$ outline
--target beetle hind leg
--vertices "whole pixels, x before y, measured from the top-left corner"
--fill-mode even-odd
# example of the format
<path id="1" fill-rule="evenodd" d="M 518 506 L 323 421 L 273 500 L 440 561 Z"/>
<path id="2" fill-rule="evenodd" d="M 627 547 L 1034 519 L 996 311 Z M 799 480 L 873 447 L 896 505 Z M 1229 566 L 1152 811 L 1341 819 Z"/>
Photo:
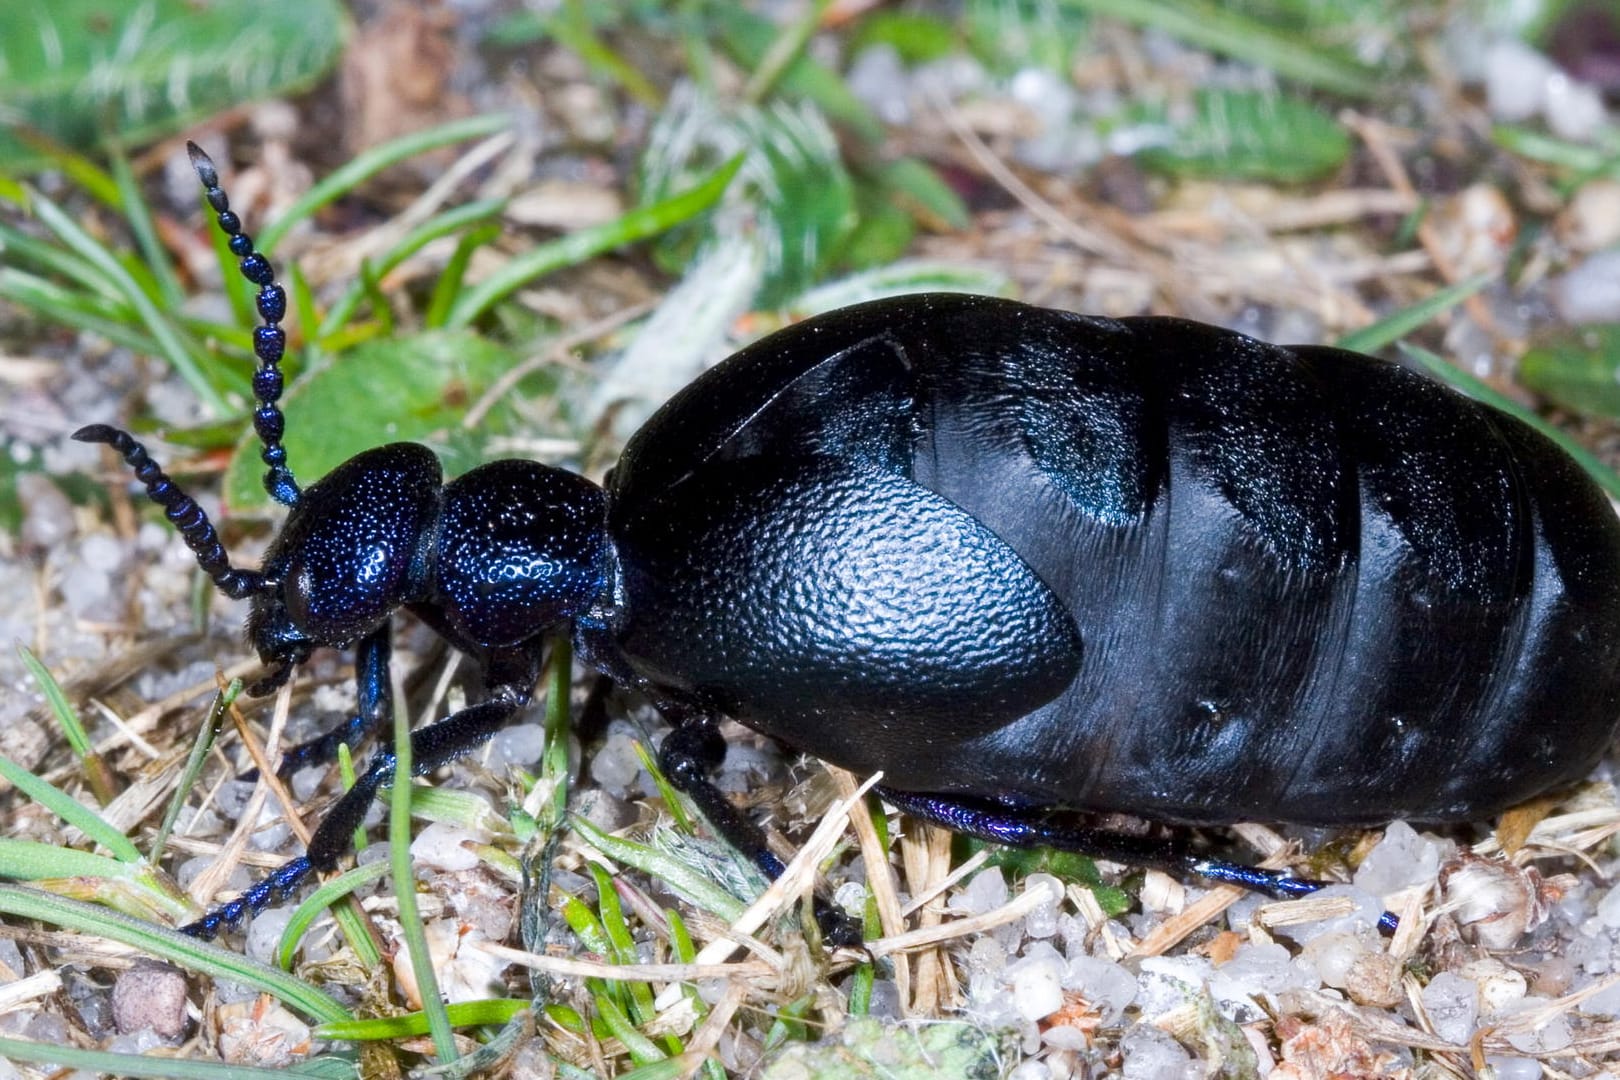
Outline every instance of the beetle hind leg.
<path id="1" fill-rule="evenodd" d="M 880 786 L 874 790 L 886 801 L 910 815 L 984 841 L 1017 848 L 1050 847 L 1131 865 L 1146 866 L 1247 888 L 1282 899 L 1308 895 L 1331 883 L 1290 877 L 1277 871 L 1201 857 L 1170 841 L 1070 825 L 1047 819 L 1045 811 L 1025 811 L 964 798 L 902 792 Z M 1379 928 L 1388 934 L 1396 928 L 1396 917 L 1386 911 L 1379 920 Z"/>

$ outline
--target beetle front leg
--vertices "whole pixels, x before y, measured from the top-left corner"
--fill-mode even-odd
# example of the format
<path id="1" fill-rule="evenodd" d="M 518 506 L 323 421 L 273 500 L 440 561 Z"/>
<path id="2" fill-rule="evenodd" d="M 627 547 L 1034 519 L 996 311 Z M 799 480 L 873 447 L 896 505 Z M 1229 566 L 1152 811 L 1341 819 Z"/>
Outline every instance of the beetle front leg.
<path id="1" fill-rule="evenodd" d="M 304 768 L 335 760 L 340 746 L 354 747 L 385 729 L 391 722 L 393 714 L 392 688 L 389 667 L 391 656 L 391 626 L 386 622 L 356 646 L 355 667 L 357 706 L 355 715 L 339 725 L 309 740 L 283 750 L 277 772 L 284 780 Z M 239 779 L 251 781 L 257 778 L 257 769 L 250 769 L 239 775 Z"/>
<path id="2" fill-rule="evenodd" d="M 381 787 L 394 780 L 396 757 L 391 746 L 380 747 L 352 786 L 331 808 L 311 837 L 306 854 L 290 861 L 234 899 L 180 930 L 198 938 L 210 939 L 248 915 L 256 915 L 271 903 L 288 896 L 311 872 L 333 870 Z M 432 772 L 487 741 L 530 702 L 540 666 L 540 650 L 538 646 L 501 651 L 485 660 L 487 698 L 411 734 L 412 774 L 417 777 Z M 392 721 L 394 705 L 390 694 L 378 700 L 382 721 Z"/>

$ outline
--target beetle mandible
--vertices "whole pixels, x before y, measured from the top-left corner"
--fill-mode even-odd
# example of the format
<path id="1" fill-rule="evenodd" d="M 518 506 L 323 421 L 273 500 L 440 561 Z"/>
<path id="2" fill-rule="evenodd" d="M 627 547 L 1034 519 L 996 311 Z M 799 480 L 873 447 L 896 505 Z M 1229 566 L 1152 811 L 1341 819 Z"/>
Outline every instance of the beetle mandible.
<path id="1" fill-rule="evenodd" d="M 1051 845 L 1196 872 L 1285 895 L 1318 887 L 1267 871 L 1198 859 L 1168 841 L 1084 829 L 1050 816 L 1054 809 L 1119 811 L 1176 824 L 1259 820 L 1328 826 L 1477 819 L 1582 776 L 1609 745 L 1620 707 L 1620 526 L 1596 485 L 1551 442 L 1516 419 L 1389 363 L 1327 347 L 1277 347 L 1213 326 L 1163 317 L 1099 319 L 973 295 L 917 295 L 867 303 L 815 317 L 746 347 L 678 392 L 630 440 L 605 486 L 530 460 L 496 460 L 447 483 L 428 448 L 400 443 L 367 450 L 300 490 L 280 444 L 284 293 L 229 206 L 212 162 L 193 145 L 190 157 L 245 276 L 259 287 L 254 416 L 270 494 L 290 511 L 258 571 L 232 567 L 207 518 L 125 431 L 93 424 L 73 436 L 117 449 L 222 592 L 249 600 L 248 637 L 271 672 L 251 693 L 276 689 L 320 646 L 355 649 L 359 708 L 348 724 L 287 753 L 284 769 L 317 761 L 390 725 L 390 617 L 404 607 L 479 664 L 483 699 L 414 733 L 415 772 L 427 773 L 485 740 L 529 704 L 547 635 L 567 629 L 586 664 L 650 700 L 676 727 L 660 749 L 663 768 L 722 834 L 773 876 L 782 866 L 706 775 L 722 756 L 721 715 L 857 773 L 883 772 L 882 796 L 909 813 L 994 842 Z M 208 937 L 333 865 L 394 762 L 386 747 L 323 820 L 305 854 L 186 929 Z"/>

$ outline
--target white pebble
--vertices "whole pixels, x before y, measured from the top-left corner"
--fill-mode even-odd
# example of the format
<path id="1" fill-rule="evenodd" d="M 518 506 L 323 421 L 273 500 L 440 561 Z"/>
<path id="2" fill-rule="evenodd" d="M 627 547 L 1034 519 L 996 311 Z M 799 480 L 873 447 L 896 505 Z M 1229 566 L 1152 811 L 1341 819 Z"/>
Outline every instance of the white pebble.
<path id="1" fill-rule="evenodd" d="M 1582 1012 L 1596 1016 L 1603 1016 L 1611 1019 L 1620 1019 L 1620 981 L 1598 992 L 1584 1001 L 1580 1007 Z"/>
<path id="2" fill-rule="evenodd" d="M 1474 982 L 1447 971 L 1436 975 L 1422 991 L 1422 1002 L 1437 1034 L 1449 1042 L 1459 1045 L 1467 1045 L 1475 1030 L 1478 1016 L 1478 993 Z"/>
<path id="3" fill-rule="evenodd" d="M 1620 321 L 1620 250 L 1608 250 L 1592 256 L 1550 284 L 1550 298 L 1564 321 L 1574 324 L 1604 323 Z"/>
<path id="4" fill-rule="evenodd" d="M 85 565 L 99 572 L 110 574 L 119 570 L 123 567 L 125 559 L 125 548 L 122 542 L 111 536 L 103 534 L 92 534 L 84 539 L 79 550 L 79 554 Z"/>
<path id="5" fill-rule="evenodd" d="M 1007 884 L 1000 868 L 991 867 L 980 871 L 970 879 L 964 889 L 950 900 L 948 906 L 950 910 L 967 915 L 982 914 L 1007 904 L 1010 894 Z"/>
<path id="6" fill-rule="evenodd" d="M 16 474 L 15 484 L 18 499 L 24 510 L 21 526 L 21 539 L 25 546 L 48 551 L 60 544 L 73 532 L 73 508 L 70 501 L 55 484 L 40 472 L 21 472 Z"/>
<path id="7" fill-rule="evenodd" d="M 1441 858 L 1439 845 L 1421 836 L 1405 822 L 1398 821 L 1391 824 L 1380 841 L 1368 854 L 1356 871 L 1353 880 L 1355 886 L 1374 896 L 1383 897 L 1413 886 L 1432 884 L 1438 874 Z"/>
<path id="8" fill-rule="evenodd" d="M 1197 994 L 1213 973 L 1213 965 L 1205 958 L 1190 956 L 1168 957 L 1148 957 L 1141 962 L 1137 1003 L 1143 1017 L 1151 1019 L 1181 1006 L 1191 997 Z"/>
<path id="9" fill-rule="evenodd" d="M 1063 993 L 1061 984 L 1065 963 L 1061 955 L 1047 942 L 1036 942 L 1031 947 L 1028 954 L 1008 966 L 1003 973 L 1003 980 L 1011 986 L 1014 1006 L 1020 1016 L 1027 1021 L 1037 1021 L 1058 1010 L 1063 1004 Z"/>
<path id="10" fill-rule="evenodd" d="M 1137 1025 L 1120 1041 L 1124 1060 L 1121 1076 L 1125 1080 L 1189 1080 L 1203 1075 L 1203 1071 L 1182 1046 L 1168 1034 L 1150 1025 Z"/>
<path id="11" fill-rule="evenodd" d="M 1295 964 L 1288 950 L 1279 943 L 1246 943 L 1241 945 L 1232 959 L 1217 969 L 1217 976 L 1231 984 L 1242 997 L 1252 997 L 1261 994 L 1274 996 L 1289 988 L 1309 981 Z M 1217 993 L 1221 998 L 1228 995 Z"/>
<path id="12" fill-rule="evenodd" d="M 544 730 L 541 725 L 530 723 L 513 725 L 502 730 L 490 740 L 488 758 L 492 768 L 499 768 L 504 765 L 528 766 L 538 762 L 544 750 L 545 743 Z"/>
<path id="13" fill-rule="evenodd" d="M 1620 928 L 1620 884 L 1609 889 L 1597 904 L 1597 916 L 1604 926 L 1612 929 Z"/>
<path id="14" fill-rule="evenodd" d="M 636 779 L 641 770 L 640 760 L 635 750 L 635 741 L 625 733 L 615 733 L 608 738 L 592 758 L 590 768 L 592 779 L 615 797 L 622 799 L 628 796 L 630 786 Z"/>
<path id="15" fill-rule="evenodd" d="M 1489 1055 L 1485 1060 L 1494 1072 L 1495 1080 L 1538 1080 L 1544 1074 L 1541 1065 L 1532 1059 L 1495 1055 Z"/>
<path id="16" fill-rule="evenodd" d="M 1064 894 L 1062 883 L 1054 875 L 1039 873 L 1028 876 L 1024 886 L 1026 892 L 1044 892 L 1047 899 L 1032 910 L 1025 918 L 1025 932 L 1032 939 L 1046 939 L 1055 935 L 1058 927 L 1058 906 Z"/>
<path id="17" fill-rule="evenodd" d="M 266 910 L 253 918 L 248 930 L 245 950 L 248 956 L 263 963 L 274 963 L 274 955 L 281 938 L 291 920 L 293 912 L 292 907 L 274 907 Z"/>
<path id="18" fill-rule="evenodd" d="M 1356 960 L 1366 951 L 1366 946 L 1358 935 L 1340 932 L 1319 935 L 1311 939 L 1304 947 L 1302 955 L 1314 968 L 1325 985 L 1343 989 L 1350 971 Z"/>
<path id="19" fill-rule="evenodd" d="M 1596 87 L 1576 80 L 1560 71 L 1547 80 L 1544 113 L 1549 127 L 1555 135 L 1571 141 L 1582 142 L 1590 140 L 1605 124 L 1606 116 L 1602 99 Z"/>
<path id="20" fill-rule="evenodd" d="M 1086 956 L 1077 956 L 1069 961 L 1063 980 L 1063 986 L 1078 992 L 1102 1011 L 1104 1022 L 1112 1024 L 1118 1021 L 1127 1007 L 1135 1000 L 1138 992 L 1137 978 L 1121 965 L 1105 959 Z"/>
<path id="21" fill-rule="evenodd" d="M 1514 1048 L 1527 1054 L 1544 1055 L 1565 1049 L 1573 1041 L 1567 1014 L 1561 1012 L 1545 1017 L 1533 1029 L 1526 1031 L 1512 1031 L 1507 1034 L 1507 1040 Z M 1518 1013 L 1530 1010 L 1544 1011 L 1549 1003 L 1547 998 L 1527 995 L 1510 1012 Z"/>
<path id="22" fill-rule="evenodd" d="M 419 867 L 451 872 L 468 870 L 478 866 L 479 858 L 470 845 L 477 843 L 479 838 L 469 830 L 445 823 L 432 823 L 416 836 L 411 845 L 412 862 Z"/>
<path id="23" fill-rule="evenodd" d="M 1556 66 L 1539 52 L 1516 40 L 1503 38 L 1487 47 L 1485 73 L 1487 105 L 1492 116 L 1499 121 L 1514 123 L 1530 120 L 1542 109 L 1546 99 L 1548 81 L 1557 71 Z"/>

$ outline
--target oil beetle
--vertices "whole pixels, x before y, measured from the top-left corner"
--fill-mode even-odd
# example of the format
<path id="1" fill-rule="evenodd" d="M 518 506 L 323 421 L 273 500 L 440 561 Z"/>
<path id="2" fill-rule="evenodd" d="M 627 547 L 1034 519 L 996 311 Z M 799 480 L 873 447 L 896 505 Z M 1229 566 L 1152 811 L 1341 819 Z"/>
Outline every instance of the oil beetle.
<path id="1" fill-rule="evenodd" d="M 812 318 L 749 346 L 682 389 L 634 435 L 605 485 L 521 459 L 494 461 L 445 484 L 433 453 L 414 443 L 369 449 L 301 491 L 287 465 L 281 411 L 284 293 L 231 210 L 212 163 L 193 145 L 191 159 L 245 276 L 259 287 L 254 392 L 267 491 L 291 510 L 258 571 L 233 568 L 205 515 L 124 431 L 94 424 L 74 436 L 117 449 L 225 594 L 251 601 L 247 635 L 272 673 L 250 691 L 274 690 L 320 646 L 355 649 L 359 708 L 347 725 L 288 754 L 286 768 L 319 760 L 390 725 L 390 617 L 405 607 L 480 665 L 483 699 L 414 734 L 415 771 L 425 774 L 483 742 L 529 703 L 547 634 L 568 629 L 585 663 L 650 700 L 676 726 L 661 748 L 661 765 L 721 833 L 773 876 L 782 866 L 706 775 L 724 753 L 716 718 L 726 714 L 792 747 L 859 772 L 884 772 L 883 797 L 911 814 L 997 843 L 1058 846 L 1293 894 L 1319 887 L 1264 870 L 1203 860 L 1170 841 L 1081 828 L 1053 810 L 1118 811 L 1171 823 L 1220 824 L 1252 819 L 1327 826 L 1478 819 L 1583 775 L 1607 747 L 1620 715 L 1620 527 L 1601 492 L 1565 454 L 1521 422 L 1399 367 L 1331 347 L 1275 347 L 1223 329 L 1169 318 L 1100 319 L 968 295 L 917 295 L 859 305 Z M 333 865 L 394 763 L 386 747 L 319 826 L 306 854 L 186 929 L 209 936 Z"/>

